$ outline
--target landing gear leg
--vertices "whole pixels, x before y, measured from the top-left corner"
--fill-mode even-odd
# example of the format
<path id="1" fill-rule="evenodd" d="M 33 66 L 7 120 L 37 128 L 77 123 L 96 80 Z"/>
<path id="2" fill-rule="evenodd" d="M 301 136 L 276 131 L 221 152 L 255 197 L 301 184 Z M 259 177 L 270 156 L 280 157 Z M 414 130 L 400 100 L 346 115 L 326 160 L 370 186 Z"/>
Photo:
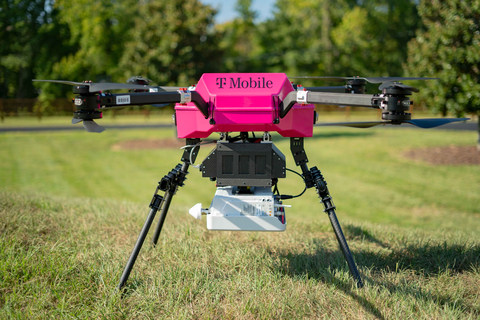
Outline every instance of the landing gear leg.
<path id="1" fill-rule="evenodd" d="M 336 216 L 335 209 L 336 208 L 333 204 L 332 199 L 329 193 L 326 182 L 320 171 L 315 166 L 309 169 L 306 164 L 308 160 L 303 147 L 303 138 L 291 138 L 291 149 L 296 165 L 301 167 L 307 188 L 315 187 L 318 195 L 325 208 L 324 212 L 326 212 L 329 218 L 339 244 L 349 267 L 350 271 L 356 282 L 357 287 L 359 288 L 363 287 L 363 283 L 352 255 L 350 251 L 346 240 Z"/>
<path id="2" fill-rule="evenodd" d="M 153 244 L 156 245 L 172 199 L 179 187 L 183 186 L 188 172 L 190 161 L 194 162 L 198 152 L 200 139 L 187 139 L 187 146 L 182 157 L 183 164 L 179 164 L 161 179 L 156 189 L 150 204 L 150 210 L 146 220 L 127 263 L 121 276 L 120 281 L 117 287 L 118 290 L 122 289 L 126 282 L 135 263 L 139 253 L 158 210 L 161 208 L 161 212 L 160 219 L 153 237 Z M 165 191 L 164 197 L 158 194 L 159 191 Z"/>

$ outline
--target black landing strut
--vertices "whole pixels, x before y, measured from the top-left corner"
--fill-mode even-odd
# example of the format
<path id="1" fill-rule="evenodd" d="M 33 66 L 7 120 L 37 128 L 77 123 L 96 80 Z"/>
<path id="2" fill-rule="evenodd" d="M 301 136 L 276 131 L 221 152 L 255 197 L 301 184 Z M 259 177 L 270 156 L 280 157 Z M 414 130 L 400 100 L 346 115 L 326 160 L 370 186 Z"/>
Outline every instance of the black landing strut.
<path id="1" fill-rule="evenodd" d="M 358 288 L 363 287 L 363 283 L 355 262 L 351 253 L 344 235 L 341 228 L 335 212 L 336 207 L 334 205 L 328 190 L 326 181 L 320 171 L 317 167 L 311 167 L 310 170 L 306 164 L 308 161 L 303 144 L 303 138 L 291 138 L 291 149 L 296 165 L 301 167 L 307 188 L 315 187 L 319 197 L 325 208 L 324 212 L 328 215 L 340 247 L 346 260 L 351 273 L 355 280 Z"/>

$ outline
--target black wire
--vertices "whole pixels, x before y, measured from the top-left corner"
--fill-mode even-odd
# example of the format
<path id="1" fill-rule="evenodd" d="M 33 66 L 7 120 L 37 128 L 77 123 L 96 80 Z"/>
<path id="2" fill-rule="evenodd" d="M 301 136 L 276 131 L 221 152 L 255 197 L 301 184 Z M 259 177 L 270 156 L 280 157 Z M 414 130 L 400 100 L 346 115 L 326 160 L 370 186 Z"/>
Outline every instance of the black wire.
<path id="1" fill-rule="evenodd" d="M 305 183 L 305 187 L 304 189 L 300 194 L 293 196 L 290 198 L 288 199 L 291 199 L 296 198 L 302 196 L 305 192 L 307 188 Z M 305 180 L 303 176 L 299 173 L 293 170 L 287 168 L 285 169 L 296 174 L 301 177 L 304 182 L 305 182 Z M 285 200 L 287 200 L 286 198 Z"/>
<path id="2" fill-rule="evenodd" d="M 274 194 L 277 193 L 275 194 L 280 195 L 278 188 L 278 182 L 276 182 L 274 186 L 273 194 L 274 192 Z"/>

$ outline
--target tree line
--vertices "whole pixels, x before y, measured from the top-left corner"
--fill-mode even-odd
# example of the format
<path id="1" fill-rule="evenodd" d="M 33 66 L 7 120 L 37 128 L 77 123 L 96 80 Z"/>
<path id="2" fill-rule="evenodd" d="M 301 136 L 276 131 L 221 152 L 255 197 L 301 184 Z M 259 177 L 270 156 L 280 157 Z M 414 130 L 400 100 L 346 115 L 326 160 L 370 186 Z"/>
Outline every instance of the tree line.
<path id="1" fill-rule="evenodd" d="M 215 24 L 216 9 L 197 0 L 115 0 L 55 0 L 1 0 L 0 15 L 0 98 L 36 98 L 45 103 L 54 98 L 66 96 L 72 90 L 66 86 L 43 83 L 32 83 L 31 79 L 56 79 L 76 81 L 86 80 L 124 82 L 131 76 L 140 75 L 162 85 L 193 85 L 204 72 L 283 72 L 288 75 L 397 76 L 419 76 L 440 78 L 424 85 L 421 98 L 438 111 L 447 114 L 480 113 L 480 0 L 467 1 L 455 0 L 336 0 L 277 0 L 272 18 L 258 22 L 256 12 L 252 10 L 252 0 L 236 0 L 237 19 L 221 24 Z"/>

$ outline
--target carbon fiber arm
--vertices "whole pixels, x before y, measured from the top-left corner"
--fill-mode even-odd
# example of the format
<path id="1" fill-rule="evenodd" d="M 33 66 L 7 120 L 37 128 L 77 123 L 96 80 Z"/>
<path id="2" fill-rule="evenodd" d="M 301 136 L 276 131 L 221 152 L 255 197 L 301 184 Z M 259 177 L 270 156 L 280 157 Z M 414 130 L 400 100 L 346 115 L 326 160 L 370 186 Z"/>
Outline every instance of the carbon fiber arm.
<path id="1" fill-rule="evenodd" d="M 381 102 L 385 99 L 379 96 L 362 94 L 337 93 L 327 92 L 297 91 L 291 91 L 280 104 L 280 117 L 283 118 L 293 106 L 296 103 L 319 104 L 330 105 L 349 106 L 375 108 L 379 108 Z"/>
<path id="2" fill-rule="evenodd" d="M 102 109 L 106 109 L 122 107 L 133 105 L 160 104 L 193 102 L 206 118 L 208 117 L 208 103 L 202 98 L 200 94 L 195 91 L 184 92 L 179 91 L 175 92 L 142 92 L 134 93 L 114 94 L 100 95 L 100 104 Z"/>

